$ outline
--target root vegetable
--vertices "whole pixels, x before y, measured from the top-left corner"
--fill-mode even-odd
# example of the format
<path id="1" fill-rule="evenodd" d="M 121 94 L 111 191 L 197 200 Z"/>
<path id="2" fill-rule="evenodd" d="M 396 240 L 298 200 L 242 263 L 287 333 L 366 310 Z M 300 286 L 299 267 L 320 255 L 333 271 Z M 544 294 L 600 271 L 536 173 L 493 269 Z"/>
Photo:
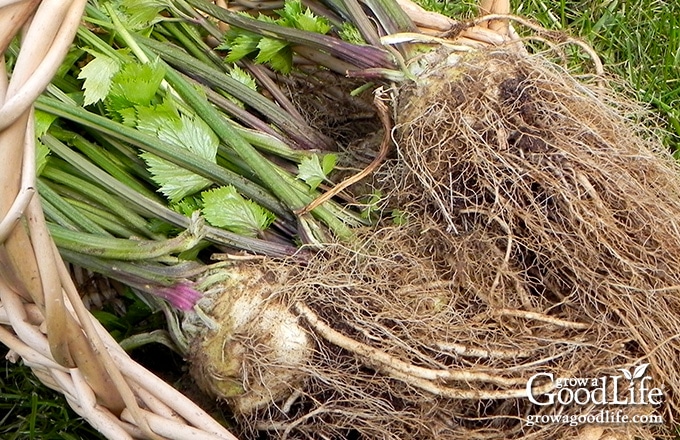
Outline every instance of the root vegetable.
<path id="1" fill-rule="evenodd" d="M 267 431 L 278 438 L 401 438 L 522 437 L 526 415 L 547 414 L 551 410 L 529 404 L 525 384 L 534 373 L 552 373 L 556 377 L 601 377 L 638 362 L 650 362 L 653 379 L 668 388 L 667 402 L 660 408 L 642 407 L 672 420 L 676 415 L 680 345 L 673 336 L 680 331 L 679 279 L 672 268 L 680 265 L 680 169 L 659 147 L 652 135 L 620 114 L 635 107 L 595 85 L 584 85 L 544 58 L 492 49 L 466 53 L 447 53 L 413 82 L 399 89 L 394 133 L 398 157 L 384 162 L 373 183 L 387 194 L 387 203 L 406 212 L 406 224 L 391 225 L 387 218 L 381 229 L 361 234 L 353 245 L 330 244 L 302 265 L 273 260 L 233 268 L 234 282 L 222 287 L 224 305 L 212 304 L 205 309 L 219 324 L 194 350 L 194 372 L 200 384 L 230 401 L 245 432 Z M 651 436 L 664 432 L 658 425 L 626 425 L 613 429 L 619 435 Z M 533 427 L 535 438 L 554 438 L 557 426 Z M 564 407 L 564 415 L 579 415 L 583 407 Z M 542 384 L 536 395 L 550 390 L 551 384 Z M 565 429 L 577 436 L 580 428 Z"/>
<path id="2" fill-rule="evenodd" d="M 194 370 L 193 375 L 200 385 L 212 393 L 228 399 L 237 414 L 246 415 L 271 404 L 282 401 L 301 385 L 305 374 L 301 371 L 311 357 L 312 343 L 307 331 L 301 327 L 296 316 L 292 314 L 276 295 L 276 287 L 260 269 L 245 266 L 230 269 L 228 279 L 202 299 L 198 307 L 209 309 L 210 317 L 192 315 L 193 320 L 185 322 L 185 328 L 194 338 L 191 354 Z"/>

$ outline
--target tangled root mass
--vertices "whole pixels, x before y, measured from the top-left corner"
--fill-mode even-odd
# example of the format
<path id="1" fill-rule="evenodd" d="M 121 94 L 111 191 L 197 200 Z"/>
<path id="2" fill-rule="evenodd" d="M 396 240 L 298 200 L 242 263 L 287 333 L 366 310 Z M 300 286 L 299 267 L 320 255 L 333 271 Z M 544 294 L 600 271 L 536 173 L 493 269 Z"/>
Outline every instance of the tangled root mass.
<path id="1" fill-rule="evenodd" d="M 238 416 L 247 431 L 267 431 L 279 438 L 451 439 L 466 438 L 555 438 L 582 433 L 582 427 L 557 424 L 526 426 L 527 416 L 546 414 L 580 415 L 603 409 L 592 405 L 533 406 L 526 397 L 526 381 L 537 372 L 564 378 L 614 376 L 617 370 L 648 362 L 655 386 L 664 387 L 664 404 L 618 408 L 629 415 L 659 413 L 671 427 L 680 407 L 680 297 L 680 214 L 680 171 L 651 135 L 625 117 L 631 107 L 599 89 L 585 86 L 542 58 L 489 51 L 459 58 L 455 66 L 443 64 L 401 91 L 395 139 L 399 157 L 384 164 L 376 180 L 392 205 L 406 212 L 406 223 L 364 233 L 356 246 L 329 245 L 303 267 L 268 261 L 265 269 L 275 280 L 262 286 L 265 297 L 292 310 L 314 344 L 313 352 L 302 365 L 289 366 L 303 373 L 275 403 Z M 646 437 L 667 434 L 660 425 L 628 425 L 607 426 L 620 435 Z M 246 347 L 255 363 L 259 346 Z M 243 371 L 258 371 L 244 364 Z"/>

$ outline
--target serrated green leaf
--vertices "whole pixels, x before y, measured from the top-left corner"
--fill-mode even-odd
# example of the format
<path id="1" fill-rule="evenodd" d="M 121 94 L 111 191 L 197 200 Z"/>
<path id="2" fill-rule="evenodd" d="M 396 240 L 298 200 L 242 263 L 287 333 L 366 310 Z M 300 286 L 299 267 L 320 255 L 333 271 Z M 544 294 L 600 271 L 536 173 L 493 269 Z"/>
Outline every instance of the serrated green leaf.
<path id="1" fill-rule="evenodd" d="M 137 128 L 145 133 L 157 136 L 161 141 L 179 148 L 183 148 L 204 159 L 215 162 L 219 141 L 216 135 L 202 119 L 178 113 L 172 102 L 166 101 L 162 104 L 151 107 L 137 107 Z M 211 181 L 152 154 L 146 153 L 141 156 L 146 161 L 153 179 L 160 187 L 160 192 L 170 199 L 171 203 L 176 203 L 185 196 L 196 193 L 210 185 Z"/>
<path id="2" fill-rule="evenodd" d="M 209 186 L 212 182 L 190 171 L 184 169 L 170 162 L 150 153 L 142 153 L 141 156 L 145 161 L 154 181 L 160 186 L 159 191 L 169 199 L 171 203 L 177 203 L 185 196 L 196 193 Z"/>
<path id="3" fill-rule="evenodd" d="M 313 32 L 321 34 L 325 34 L 330 31 L 331 27 L 328 21 L 320 17 L 315 16 L 309 9 L 305 13 L 297 17 L 296 26 L 299 29 L 306 31 Z"/>
<path id="4" fill-rule="evenodd" d="M 118 112 L 124 108 L 136 106 L 146 106 L 150 105 L 156 96 L 161 83 L 164 78 L 165 70 L 161 64 L 157 62 L 152 62 L 147 64 L 131 63 L 125 64 L 113 77 L 111 89 L 106 101 L 107 107 L 111 111 Z"/>
<path id="5" fill-rule="evenodd" d="M 257 46 L 257 48 L 259 51 L 257 56 L 255 60 L 259 63 L 265 63 L 270 61 L 277 53 L 281 51 L 288 46 L 288 43 L 282 40 L 267 37 L 263 37 L 260 41 Z"/>
<path id="6" fill-rule="evenodd" d="M 274 70 L 283 74 L 287 74 L 291 71 L 293 63 L 293 52 L 291 47 L 288 46 L 283 49 L 277 53 L 269 60 L 269 64 Z"/>
<path id="7" fill-rule="evenodd" d="M 221 50 L 229 50 L 229 52 L 225 59 L 228 62 L 235 62 L 257 51 L 257 47 L 261 37 L 258 35 L 244 31 L 236 34 L 236 30 L 228 32 L 224 43 L 217 48 Z"/>
<path id="8" fill-rule="evenodd" d="M 406 211 L 398 210 L 399 209 L 394 209 L 391 213 L 392 223 L 398 226 L 403 226 L 407 224 L 408 224 L 408 215 Z"/>
<path id="9" fill-rule="evenodd" d="M 318 155 L 313 155 L 310 157 L 302 159 L 302 160 L 298 167 L 298 178 L 306 182 L 312 190 L 316 189 L 320 183 L 326 179 L 326 175 L 320 163 Z"/>
<path id="10" fill-rule="evenodd" d="M 257 47 L 259 51 L 255 61 L 259 63 L 268 63 L 275 70 L 285 74 L 289 73 L 292 67 L 293 53 L 288 43 L 282 40 L 265 37 L 260 40 Z"/>
<path id="11" fill-rule="evenodd" d="M 83 79 L 84 99 L 84 105 L 87 106 L 98 102 L 104 100 L 109 93 L 112 85 L 113 79 L 120 69 L 120 65 L 118 61 L 105 55 L 100 54 L 96 54 L 95 58 L 82 68 L 77 79 Z"/>
<path id="12" fill-rule="evenodd" d="M 157 135 L 161 141 L 167 142 L 187 149 L 196 155 L 203 158 L 214 162 L 219 144 L 219 140 L 217 136 L 207 124 L 200 117 L 192 118 L 183 114 L 180 117 L 180 125 L 172 124 L 160 127 Z"/>
<path id="13" fill-rule="evenodd" d="M 349 22 L 343 22 L 341 30 L 338 33 L 341 39 L 350 43 L 360 45 L 365 45 L 366 43 L 358 28 Z"/>
<path id="14" fill-rule="evenodd" d="M 284 4 L 284 8 L 275 12 L 280 16 L 288 20 L 292 23 L 295 21 L 295 17 L 303 13 L 303 8 L 301 2 L 296 0 L 297 1 L 286 1 Z"/>
<path id="15" fill-rule="evenodd" d="M 243 198 L 236 190 L 233 186 L 230 185 L 207 191 L 202 192 L 203 204 L 203 214 L 208 222 L 213 226 L 220 227 L 241 235 L 250 236 L 257 236 L 257 234 L 265 229 L 274 221 L 275 217 L 272 213 L 250 200 Z"/>
<path id="16" fill-rule="evenodd" d="M 257 91 L 257 85 L 255 79 L 247 72 L 236 65 L 234 65 L 228 74 L 234 79 L 247 87 L 252 90 Z M 227 97 L 235 104 L 242 108 L 245 108 L 245 104 L 240 100 L 233 96 L 229 95 Z"/>
<path id="17" fill-rule="evenodd" d="M 229 73 L 230 76 L 237 81 L 245 85 L 252 90 L 257 91 L 257 85 L 255 79 L 246 71 L 242 69 L 238 66 L 234 66 Z"/>
<path id="18" fill-rule="evenodd" d="M 135 127 L 137 124 L 137 110 L 133 107 L 126 107 L 128 108 L 123 108 L 117 111 L 117 113 L 123 125 L 130 127 Z"/>
<path id="19" fill-rule="evenodd" d="M 281 18 L 277 23 L 285 26 L 292 27 L 306 31 L 324 34 L 330 31 L 331 27 L 327 19 L 317 16 L 308 8 L 304 7 L 299 0 L 286 1 L 283 9 L 275 11 Z"/>
<path id="20" fill-rule="evenodd" d="M 181 122 L 179 113 L 173 101 L 169 99 L 165 99 L 161 104 L 150 106 L 138 106 L 134 108 L 135 116 L 135 125 L 139 130 L 152 135 L 156 135 L 160 127 L 170 124 L 174 121 L 179 125 Z"/>
<path id="21" fill-rule="evenodd" d="M 189 196 L 184 198 L 176 204 L 171 204 L 170 208 L 177 212 L 189 217 L 196 211 L 200 211 L 202 208 L 202 199 L 197 196 Z"/>
<path id="22" fill-rule="evenodd" d="M 148 27 L 164 19 L 158 14 L 168 7 L 168 2 L 163 0 L 123 0 L 121 5 L 128 18 L 127 25 L 133 29 L 140 29 Z"/>
<path id="23" fill-rule="evenodd" d="M 144 133 L 154 136 L 158 135 L 158 131 L 163 127 L 170 130 L 175 129 L 179 130 L 182 122 L 179 116 L 179 112 L 167 99 L 160 104 L 156 105 L 135 107 L 135 124 L 138 130 Z"/>

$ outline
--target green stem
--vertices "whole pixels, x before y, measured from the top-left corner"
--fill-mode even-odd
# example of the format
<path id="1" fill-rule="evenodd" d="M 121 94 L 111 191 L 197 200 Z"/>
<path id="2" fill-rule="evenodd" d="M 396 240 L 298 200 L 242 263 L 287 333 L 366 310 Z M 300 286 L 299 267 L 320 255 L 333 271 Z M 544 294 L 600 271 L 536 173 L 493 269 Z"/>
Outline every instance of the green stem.
<path id="1" fill-rule="evenodd" d="M 82 40 L 87 44 L 84 45 L 94 49 L 98 52 L 122 63 L 125 62 L 125 57 L 120 53 L 114 50 L 112 46 L 104 41 L 84 26 L 79 26 L 77 33 L 78 38 Z"/>
<path id="2" fill-rule="evenodd" d="M 113 266 L 111 261 L 61 248 L 60 253 L 66 261 L 79 266 L 101 274 L 109 278 L 117 280 L 133 287 L 148 290 L 149 284 L 152 283 L 162 286 L 171 286 L 177 282 L 175 277 L 156 270 L 153 266 L 130 262 L 118 261 Z"/>
<path id="3" fill-rule="evenodd" d="M 388 34 L 407 32 L 418 32 L 417 27 L 410 18 L 398 4 L 395 0 L 362 0 L 371 10 L 375 14 L 382 26 Z"/>
<path id="4" fill-rule="evenodd" d="M 177 352 L 180 351 L 166 330 L 153 330 L 155 331 L 133 335 L 119 342 L 119 344 L 125 351 L 129 352 L 135 349 L 142 347 L 151 343 L 156 343 L 164 345 L 173 351 Z"/>
<path id="5" fill-rule="evenodd" d="M 189 219 L 152 199 L 147 198 L 124 185 L 108 174 L 79 155 L 62 143 L 53 138 L 56 142 L 49 144 L 50 149 L 57 155 L 65 160 L 87 177 L 97 182 L 110 192 L 115 194 L 127 203 L 130 208 L 142 213 L 158 218 L 180 228 L 189 228 Z M 205 226 L 206 239 L 218 244 L 233 248 L 276 257 L 289 256 L 297 251 L 295 247 L 242 236 L 217 228 Z"/>
<path id="6" fill-rule="evenodd" d="M 380 67 L 385 68 L 395 67 L 392 56 L 380 47 L 355 45 L 333 37 L 281 26 L 276 24 L 268 23 L 226 10 L 215 5 L 205 0 L 188 0 L 188 3 L 212 16 L 233 26 L 250 31 L 263 36 L 283 40 L 290 43 L 303 45 L 327 52 L 354 65 L 359 69 Z"/>
<path id="7" fill-rule="evenodd" d="M 267 187 L 287 206 L 293 211 L 304 208 L 310 201 L 304 198 L 281 177 L 276 166 L 263 157 L 255 148 L 246 141 L 227 123 L 219 112 L 209 103 L 205 97 L 197 93 L 181 75 L 168 66 L 166 73 L 166 79 L 188 105 L 193 108 L 196 112 L 213 130 L 222 141 L 234 149 L 237 153 Z M 320 207 L 313 211 L 338 237 L 348 239 L 352 234 L 346 225 L 324 208 Z"/>
<path id="8" fill-rule="evenodd" d="M 139 156 L 139 152 L 133 147 L 116 139 L 109 135 L 103 134 L 95 129 L 87 128 L 84 130 L 92 137 L 95 142 L 105 148 L 109 148 L 114 151 L 116 156 L 126 169 L 130 170 L 135 175 L 148 183 L 153 184 L 153 180 L 151 174 L 148 170 L 144 161 Z"/>
<path id="9" fill-rule="evenodd" d="M 116 216 L 110 211 L 103 210 L 84 202 L 77 200 L 69 200 L 68 202 L 77 209 L 81 211 L 81 213 L 92 221 L 112 234 L 119 237 L 129 238 L 137 235 L 133 230 L 126 227 L 122 224 L 121 219 Z"/>
<path id="10" fill-rule="evenodd" d="M 127 185 L 136 191 L 150 198 L 161 200 L 155 193 L 142 184 L 126 171 L 115 161 L 99 146 L 93 144 L 80 135 L 61 129 L 57 127 L 53 127 L 50 131 L 56 138 L 77 148 L 98 166 L 110 174 L 122 183 Z"/>
<path id="11" fill-rule="evenodd" d="M 357 0 L 331 0 L 331 4 L 336 4 L 337 8 L 341 3 L 342 7 L 353 20 L 353 24 L 357 27 L 365 41 L 374 46 L 379 46 L 381 45 L 379 36 L 375 29 L 375 25 L 370 20 Z"/>
<path id="12" fill-rule="evenodd" d="M 238 105 L 233 101 L 233 97 L 216 86 L 209 87 L 200 83 L 195 83 L 206 95 L 209 100 L 225 113 L 240 121 L 245 127 L 239 125 L 236 121 L 232 121 L 232 126 L 244 136 L 243 132 L 249 127 L 264 135 L 268 135 L 277 139 L 281 142 L 285 139 L 290 144 L 299 146 L 299 150 L 294 150 L 287 144 L 285 148 L 291 151 L 296 151 L 309 149 L 312 145 L 308 134 L 299 137 L 297 142 L 290 138 L 290 133 L 284 134 L 266 122 L 251 113 L 243 107 Z M 310 133 L 314 130 L 310 129 Z"/>
<path id="13" fill-rule="evenodd" d="M 119 140 L 136 146 L 221 185 L 233 185 L 244 195 L 260 204 L 279 216 L 287 220 L 292 220 L 292 217 L 285 206 L 265 190 L 237 174 L 224 169 L 212 162 L 193 154 L 186 149 L 176 147 L 170 144 L 162 142 L 157 138 L 99 115 L 90 112 L 77 106 L 65 105 L 51 98 L 42 96 L 37 99 L 35 104 L 38 109 L 72 121 L 103 133 Z"/>
<path id="14" fill-rule="evenodd" d="M 61 211 L 54 207 L 49 201 L 49 200 L 43 197 L 41 200 L 42 208 L 47 219 L 57 224 L 69 229 L 73 230 L 77 230 L 78 226 L 64 215 Z"/>
<path id="15" fill-rule="evenodd" d="M 306 151 L 294 150 L 290 146 L 274 136 L 255 130 L 242 127 L 235 127 L 243 138 L 261 151 L 267 153 L 299 163 L 302 159 L 310 157 L 312 153 Z"/>
<path id="16" fill-rule="evenodd" d="M 47 202 L 64 217 L 70 220 L 71 224 L 77 225 L 78 230 L 80 230 L 99 235 L 110 236 L 108 232 L 79 211 L 65 200 L 47 184 L 40 179 L 37 183 L 39 193 L 42 199 Z"/>
<path id="17" fill-rule="evenodd" d="M 89 233 L 70 230 L 54 224 L 48 224 L 48 228 L 52 237 L 59 248 L 69 250 L 83 254 L 102 258 L 128 261 L 143 260 L 147 261 L 154 260 L 190 249 L 200 241 L 201 237 L 198 231 L 186 231 L 174 238 L 162 240 L 135 240 L 105 237 Z"/>
<path id="18" fill-rule="evenodd" d="M 304 149 L 325 149 L 325 143 L 304 121 L 294 117 L 260 94 L 220 70 L 191 58 L 182 50 L 172 45 L 141 37 L 136 37 L 141 43 L 160 56 L 163 60 L 192 77 L 200 78 L 201 82 L 211 88 L 224 91 L 258 112 L 284 132 Z"/>
<path id="19" fill-rule="evenodd" d="M 356 213 L 345 207 L 338 204 L 332 200 L 324 203 L 323 207 L 331 212 L 335 216 L 340 219 L 346 224 L 351 227 L 355 227 L 363 225 L 369 225 L 370 223 L 366 220 L 362 218 Z M 281 177 L 287 181 L 289 185 L 297 191 L 309 203 L 321 195 L 321 192 L 317 190 L 310 192 L 309 185 L 302 181 L 281 170 L 280 173 Z"/>
<path id="20" fill-rule="evenodd" d="M 208 45 L 204 43 L 200 36 L 196 33 L 195 28 L 189 26 L 185 23 L 164 23 L 163 26 L 193 57 L 208 65 L 217 65 L 222 64 L 222 60 L 216 55 Z"/>
<path id="21" fill-rule="evenodd" d="M 127 223 L 141 234 L 153 238 L 163 238 L 153 233 L 149 230 L 147 220 L 127 207 L 122 201 L 108 193 L 100 187 L 64 171 L 55 168 L 48 164 L 41 176 L 75 190 L 84 195 L 94 202 L 107 207 L 118 214 Z M 104 232 L 105 235 L 109 234 Z"/>

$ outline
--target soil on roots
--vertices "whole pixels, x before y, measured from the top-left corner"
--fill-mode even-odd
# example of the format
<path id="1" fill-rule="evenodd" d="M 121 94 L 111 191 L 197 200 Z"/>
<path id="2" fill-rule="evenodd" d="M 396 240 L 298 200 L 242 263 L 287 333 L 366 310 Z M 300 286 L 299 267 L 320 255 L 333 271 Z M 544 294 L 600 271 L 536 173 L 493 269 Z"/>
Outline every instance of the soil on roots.
<path id="1" fill-rule="evenodd" d="M 658 386 L 665 385 L 666 404 L 662 410 L 669 425 L 678 416 L 680 389 L 680 275 L 676 269 L 680 261 L 680 169 L 650 131 L 630 119 L 638 109 L 608 90 L 582 84 L 555 65 L 541 58 L 496 51 L 457 58 L 457 65 L 435 69 L 409 89 L 402 90 L 396 139 L 399 154 L 398 167 L 385 171 L 394 174 L 392 198 L 415 218 L 428 219 L 441 230 L 428 253 L 453 268 L 470 262 L 451 255 L 449 248 L 476 234 L 482 234 L 488 261 L 478 260 L 471 285 L 489 306 L 541 312 L 593 325 L 589 333 L 606 335 L 612 346 L 595 352 L 583 374 L 607 366 L 648 362 Z"/>
<path id="2" fill-rule="evenodd" d="M 600 434 L 621 438 L 669 436 L 680 411 L 680 276 L 674 268 L 680 267 L 680 170 L 649 133 L 627 117 L 636 108 L 602 89 L 586 86 L 540 57 L 493 51 L 449 58 L 400 92 L 395 133 L 398 157 L 383 164 L 374 181 L 391 207 L 404 211 L 403 223 L 359 233 L 352 245 L 330 244 L 303 265 L 271 260 L 249 263 L 249 268 L 267 274 L 267 282 L 254 286 L 262 308 L 249 314 L 248 329 L 262 328 L 271 333 L 271 304 L 280 316 L 295 315 L 295 331 L 308 349 L 288 361 L 271 338 L 231 335 L 216 344 L 218 357 L 229 360 L 229 340 L 239 340 L 239 364 L 230 365 L 229 380 L 244 388 L 228 397 L 234 401 L 257 391 L 258 400 L 237 415 L 241 427 L 252 436 L 265 431 L 274 438 L 347 439 L 561 438 L 583 434 L 585 427 L 559 423 L 528 425 L 529 417 L 562 415 L 562 420 L 609 410 L 628 416 L 656 413 L 665 417 L 665 426 L 649 424 L 607 425 Z M 537 373 L 552 374 L 554 378 L 597 378 L 615 376 L 643 363 L 650 363 L 651 386 L 663 388 L 663 405 L 532 405 L 527 397 L 526 382 Z M 268 390 L 263 371 L 296 373 Z M 537 396 L 554 390 L 550 381 L 538 381 L 534 390 Z M 258 398 L 268 394 L 271 403 Z"/>
<path id="3" fill-rule="evenodd" d="M 310 439 L 451 439 L 528 438 L 550 439 L 578 435 L 582 428 L 554 424 L 526 427 L 527 416 L 553 415 L 558 409 L 563 417 L 575 417 L 601 409 L 576 405 L 561 407 L 532 405 L 526 397 L 526 384 L 534 374 L 552 374 L 555 378 L 600 377 L 616 373 L 616 368 L 627 367 L 639 357 L 638 347 L 629 347 L 630 334 L 612 329 L 608 322 L 593 322 L 585 312 L 546 298 L 536 300 L 530 310 L 524 307 L 523 274 L 506 265 L 492 231 L 485 229 L 452 240 L 433 222 L 429 224 L 413 221 L 407 226 L 387 227 L 361 235 L 361 247 L 330 245 L 309 260 L 306 266 L 293 268 L 288 261 L 255 263 L 277 280 L 260 286 L 267 292 L 258 294 L 270 303 L 287 304 L 314 345 L 302 365 L 298 359 L 278 359 L 275 364 L 265 354 L 273 350 L 252 336 L 245 339 L 242 376 L 246 385 L 262 376 L 252 373 L 263 370 L 294 371 L 304 380 L 290 381 L 285 395 L 273 387 L 277 401 L 236 416 L 247 439 L 267 431 L 267 438 Z M 657 434 L 648 426 L 631 425 L 616 427 L 617 433 L 649 438 Z M 624 407 L 623 411 L 628 417 L 653 411 L 649 406 Z M 536 396 L 550 390 L 542 380 L 536 384 Z M 431 256 L 440 252 L 449 256 L 452 266 Z M 493 294 L 494 281 L 505 291 Z M 438 246 L 437 253 L 423 251 L 428 246 Z"/>

